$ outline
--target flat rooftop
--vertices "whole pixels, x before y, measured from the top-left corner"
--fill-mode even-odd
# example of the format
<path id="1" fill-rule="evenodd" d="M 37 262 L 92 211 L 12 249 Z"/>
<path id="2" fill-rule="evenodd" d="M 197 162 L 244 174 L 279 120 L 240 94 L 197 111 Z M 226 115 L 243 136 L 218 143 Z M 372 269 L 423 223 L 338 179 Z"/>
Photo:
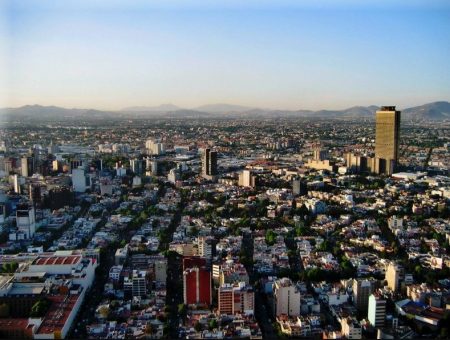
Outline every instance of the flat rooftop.
<path id="1" fill-rule="evenodd" d="M 56 331 L 61 331 L 67 321 L 68 318 L 80 295 L 61 295 L 49 296 L 48 298 L 52 303 L 50 308 L 36 333 L 37 334 L 52 334 Z"/>
<path id="2" fill-rule="evenodd" d="M 76 264 L 81 261 L 82 256 L 80 255 L 72 255 L 70 256 L 57 256 L 43 257 L 39 257 L 33 261 L 32 265 L 72 265 Z"/>

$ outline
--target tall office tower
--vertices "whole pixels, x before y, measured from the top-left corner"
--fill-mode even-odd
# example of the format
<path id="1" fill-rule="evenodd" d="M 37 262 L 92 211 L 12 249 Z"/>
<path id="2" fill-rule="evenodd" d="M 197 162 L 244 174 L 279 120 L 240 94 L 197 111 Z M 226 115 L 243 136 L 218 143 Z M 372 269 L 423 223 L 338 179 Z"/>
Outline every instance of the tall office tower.
<path id="1" fill-rule="evenodd" d="M 255 187 L 256 185 L 256 177 L 254 176 L 250 170 L 243 170 L 243 172 L 239 174 L 239 179 L 238 184 L 239 186 L 250 187 Z"/>
<path id="2" fill-rule="evenodd" d="M 146 141 L 146 149 L 147 149 L 149 154 L 154 155 L 160 155 L 165 153 L 165 151 L 164 144 L 160 142 L 153 139 L 150 139 Z"/>
<path id="3" fill-rule="evenodd" d="M 354 302 L 353 300 L 355 306 L 358 310 L 366 312 L 368 307 L 369 297 L 373 292 L 375 290 L 376 280 L 370 279 L 354 279 L 352 287 L 354 298 Z"/>
<path id="4" fill-rule="evenodd" d="M 307 187 L 307 181 L 305 180 L 303 180 L 297 177 L 298 178 L 294 178 L 292 182 L 293 192 L 294 195 L 298 195 L 303 196 L 307 195 L 308 192 Z"/>
<path id="5" fill-rule="evenodd" d="M 395 106 L 382 106 L 380 110 L 376 112 L 376 134 L 375 155 L 376 159 L 375 170 L 376 173 L 390 175 L 394 172 L 398 158 L 401 113 L 400 111 L 396 111 Z"/>
<path id="6" fill-rule="evenodd" d="M 314 151 L 314 160 L 318 161 L 322 161 L 328 159 L 328 150 L 326 150 L 319 148 L 315 148 Z"/>
<path id="7" fill-rule="evenodd" d="M 146 174 L 149 176 L 157 176 L 158 174 L 158 163 L 156 159 L 152 158 L 146 158 Z"/>
<path id="8" fill-rule="evenodd" d="M 15 173 L 12 177 L 14 192 L 18 194 L 22 193 L 21 192 L 20 179 L 18 175 L 16 174 Z"/>
<path id="9" fill-rule="evenodd" d="M 132 279 L 132 296 L 142 296 L 146 295 L 147 291 L 146 282 L 146 271 L 143 271 L 133 270 Z"/>
<path id="10" fill-rule="evenodd" d="M 399 283 L 401 275 L 402 275 L 403 269 L 402 267 L 395 263 L 391 262 L 388 266 L 386 270 L 385 279 L 387 282 L 388 286 L 392 291 L 396 292 L 399 288 Z"/>
<path id="11" fill-rule="evenodd" d="M 33 175 L 35 167 L 34 166 L 34 158 L 32 157 L 23 157 L 21 160 L 21 175 L 24 177 L 28 177 Z"/>
<path id="12" fill-rule="evenodd" d="M 380 328 L 384 326 L 385 319 L 386 313 L 386 301 L 379 293 L 375 292 L 375 293 L 371 294 L 369 298 L 368 311 L 368 319 L 371 325 L 376 328 Z"/>
<path id="13" fill-rule="evenodd" d="M 4 165 L 4 170 L 7 175 L 12 171 L 13 167 L 13 161 L 11 159 L 7 158 L 8 159 L 5 159 L 3 163 Z"/>
<path id="14" fill-rule="evenodd" d="M 91 186 L 90 177 L 86 176 L 85 169 L 80 167 L 81 168 L 73 169 L 72 174 L 72 178 L 73 188 L 75 192 L 84 192 Z"/>
<path id="15" fill-rule="evenodd" d="M 206 258 L 207 260 L 211 260 L 215 254 L 215 241 L 214 237 L 208 236 L 199 236 L 197 241 L 198 247 L 199 256 L 202 257 Z"/>
<path id="16" fill-rule="evenodd" d="M 72 172 L 73 170 L 83 166 L 83 161 L 79 159 L 74 159 L 70 161 L 70 168 Z"/>
<path id="17" fill-rule="evenodd" d="M 19 231 L 20 232 L 26 235 L 26 239 L 32 238 L 36 231 L 35 214 L 35 209 L 27 204 L 18 204 L 16 211 L 16 224 Z"/>
<path id="18" fill-rule="evenodd" d="M 34 205 L 39 204 L 40 204 L 42 200 L 41 189 L 40 185 L 37 183 L 30 183 L 29 188 L 29 196 L 30 200 Z"/>
<path id="19" fill-rule="evenodd" d="M 300 292 L 294 283 L 288 278 L 282 278 L 275 281 L 273 285 L 274 304 L 275 310 L 275 315 L 278 316 L 282 314 L 285 314 L 289 316 L 300 316 Z"/>
<path id="20" fill-rule="evenodd" d="M 213 151 L 208 148 L 206 150 L 205 148 L 202 158 L 202 176 L 207 179 L 214 179 L 214 178 L 217 174 L 217 152 Z"/>
<path id="21" fill-rule="evenodd" d="M 143 160 L 135 159 L 131 159 L 130 162 L 130 167 L 134 174 L 140 175 L 144 174 L 144 162 Z"/>

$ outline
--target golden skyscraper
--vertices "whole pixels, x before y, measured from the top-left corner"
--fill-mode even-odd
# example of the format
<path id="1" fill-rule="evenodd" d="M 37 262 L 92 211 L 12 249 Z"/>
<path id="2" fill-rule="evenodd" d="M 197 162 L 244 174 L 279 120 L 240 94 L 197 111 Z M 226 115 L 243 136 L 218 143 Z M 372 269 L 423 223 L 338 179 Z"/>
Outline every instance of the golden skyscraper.
<path id="1" fill-rule="evenodd" d="M 375 156 L 376 158 L 375 173 L 391 175 L 393 172 L 398 160 L 398 156 L 400 132 L 400 125 L 401 113 L 400 111 L 396 111 L 395 106 L 382 106 L 380 110 L 376 112 L 376 135 Z"/>

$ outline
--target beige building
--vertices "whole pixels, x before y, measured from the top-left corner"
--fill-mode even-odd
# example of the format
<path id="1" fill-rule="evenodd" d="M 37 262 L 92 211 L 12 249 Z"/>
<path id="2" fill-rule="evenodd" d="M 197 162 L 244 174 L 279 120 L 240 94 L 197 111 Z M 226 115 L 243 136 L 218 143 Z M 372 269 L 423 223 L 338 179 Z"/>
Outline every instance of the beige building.
<path id="1" fill-rule="evenodd" d="M 394 106 L 382 106 L 380 110 L 376 112 L 376 132 L 375 155 L 376 159 L 375 166 L 375 173 L 382 174 L 392 175 L 398 160 L 399 147 L 400 131 L 400 126 L 401 112 L 396 110 Z"/>
<path id="2" fill-rule="evenodd" d="M 341 332 L 343 336 L 347 339 L 362 339 L 362 328 L 359 322 L 354 318 L 349 316 L 341 319 Z"/>
<path id="3" fill-rule="evenodd" d="M 243 172 L 239 174 L 239 183 L 238 181 L 239 186 L 250 187 L 255 187 L 256 185 L 256 177 L 252 174 L 251 170 L 243 170 Z"/>
<path id="4" fill-rule="evenodd" d="M 352 287 L 353 293 L 353 299 L 355 307 L 359 310 L 365 312 L 367 311 L 369 299 L 370 294 L 372 294 L 376 287 L 376 280 L 372 279 L 354 279 Z"/>
<path id="5" fill-rule="evenodd" d="M 399 285 L 400 277 L 402 272 L 402 268 L 397 264 L 396 264 L 392 262 L 387 266 L 385 277 L 386 282 L 387 280 L 387 284 L 390 289 L 395 292 L 399 289 Z"/>
<path id="6" fill-rule="evenodd" d="M 240 282 L 236 284 L 224 284 L 219 287 L 218 294 L 218 302 L 219 312 L 222 314 L 229 314 L 229 315 L 238 313 L 241 314 L 254 314 L 254 291 L 252 287 L 245 284 L 245 282 Z"/>
<path id="7" fill-rule="evenodd" d="M 300 316 L 300 292 L 298 289 L 289 278 L 283 278 L 275 281 L 273 285 L 273 289 L 275 312 L 276 317 L 282 314 L 290 316 Z"/>

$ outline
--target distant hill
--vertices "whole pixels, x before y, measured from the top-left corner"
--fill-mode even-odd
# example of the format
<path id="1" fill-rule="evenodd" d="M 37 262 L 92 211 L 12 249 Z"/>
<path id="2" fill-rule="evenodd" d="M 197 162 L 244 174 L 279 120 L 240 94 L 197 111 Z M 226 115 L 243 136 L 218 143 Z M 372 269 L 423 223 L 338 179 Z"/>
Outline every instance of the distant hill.
<path id="1" fill-rule="evenodd" d="M 14 118 L 22 120 L 40 121 L 75 120 L 83 119 L 87 120 L 149 118 L 212 118 L 216 117 L 237 118 L 249 118 L 247 119 L 278 117 L 333 118 L 372 118 L 380 107 L 374 106 L 356 106 L 341 110 L 321 110 L 317 111 L 307 110 L 276 110 L 253 108 L 238 105 L 218 104 L 201 106 L 195 109 L 182 109 L 172 104 L 165 104 L 154 107 L 131 107 L 116 111 L 104 111 L 88 109 L 80 109 L 74 108 L 70 109 L 52 106 L 28 105 L 16 108 L 6 108 L 0 109 L 0 119 L 10 121 Z M 402 110 L 402 120 L 432 120 L 437 121 L 450 119 L 450 102 L 440 101 Z"/>
<path id="2" fill-rule="evenodd" d="M 152 112 L 156 111 L 160 112 L 164 112 L 180 110 L 183 109 L 173 104 L 163 104 L 161 105 L 148 107 L 150 106 L 134 106 L 121 109 L 121 111 L 132 112 Z"/>
<path id="3" fill-rule="evenodd" d="M 205 105 L 197 107 L 194 110 L 212 113 L 224 113 L 243 112 L 253 110 L 256 108 L 237 105 L 225 104 L 212 104 L 210 105 Z"/>
<path id="4" fill-rule="evenodd" d="M 402 118 L 412 119 L 417 120 L 439 120 L 450 119 L 450 103 L 445 101 L 440 101 L 426 104 L 402 110 Z"/>

